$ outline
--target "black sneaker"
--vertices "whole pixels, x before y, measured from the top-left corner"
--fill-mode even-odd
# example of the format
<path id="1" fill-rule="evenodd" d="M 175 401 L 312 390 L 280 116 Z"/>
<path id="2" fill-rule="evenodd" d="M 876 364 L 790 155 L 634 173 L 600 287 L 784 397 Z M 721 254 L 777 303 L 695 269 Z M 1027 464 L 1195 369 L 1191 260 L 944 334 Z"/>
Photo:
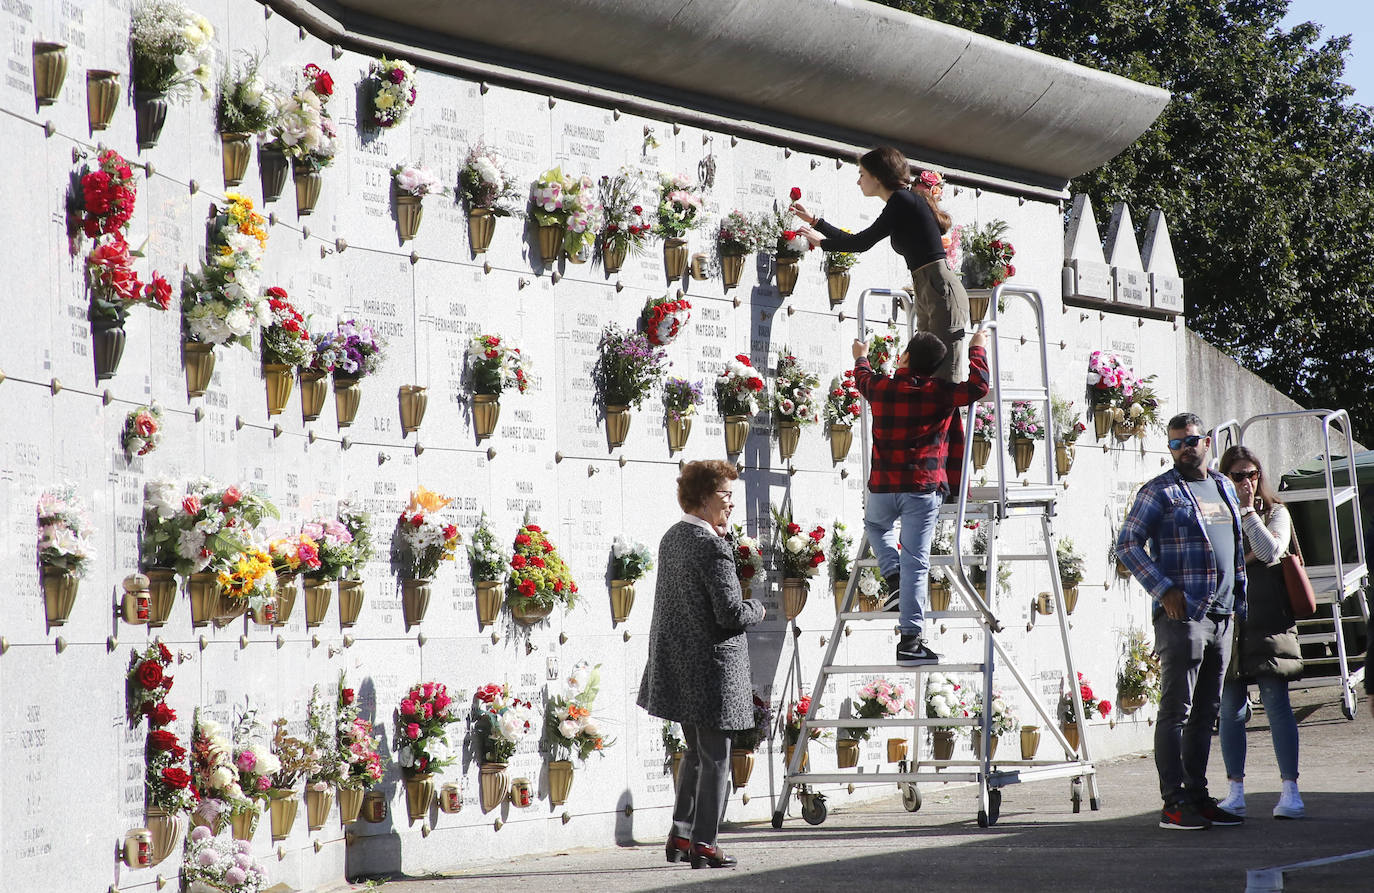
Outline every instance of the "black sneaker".
<path id="1" fill-rule="evenodd" d="M 900 608 L 900 571 L 884 577 L 888 590 L 880 606 L 880 612 L 898 612 Z"/>
<path id="2" fill-rule="evenodd" d="M 901 636 L 896 651 L 896 662 L 898 666 L 906 667 L 938 664 L 940 659 L 939 655 L 930 650 L 918 636 Z"/>
<path id="3" fill-rule="evenodd" d="M 1213 825 L 1224 826 L 1238 826 L 1244 823 L 1244 817 L 1222 808 L 1216 799 L 1208 797 L 1201 801 L 1197 806 L 1197 811 L 1202 817 Z"/>
<path id="4" fill-rule="evenodd" d="M 1160 828 L 1172 830 L 1205 830 L 1211 827 L 1211 822 L 1191 804 L 1170 804 L 1163 808 L 1159 824 Z"/>

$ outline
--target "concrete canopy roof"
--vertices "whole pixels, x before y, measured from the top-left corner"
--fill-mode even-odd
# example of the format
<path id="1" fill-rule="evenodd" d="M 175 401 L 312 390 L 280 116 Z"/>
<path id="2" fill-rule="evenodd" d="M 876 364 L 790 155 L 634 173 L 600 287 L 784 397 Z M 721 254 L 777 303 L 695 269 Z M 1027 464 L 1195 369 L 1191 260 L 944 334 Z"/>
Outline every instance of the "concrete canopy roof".
<path id="1" fill-rule="evenodd" d="M 346 27 L 363 29 L 345 10 L 415 29 L 429 46 L 520 67 L 582 77 L 630 92 L 685 93 L 710 99 L 737 115 L 828 136 L 841 136 L 858 145 L 892 142 L 919 159 L 1063 189 L 1066 181 L 1113 158 L 1148 128 L 1169 100 L 1168 92 L 861 0 L 380 0 L 334 0 L 326 3 Z"/>

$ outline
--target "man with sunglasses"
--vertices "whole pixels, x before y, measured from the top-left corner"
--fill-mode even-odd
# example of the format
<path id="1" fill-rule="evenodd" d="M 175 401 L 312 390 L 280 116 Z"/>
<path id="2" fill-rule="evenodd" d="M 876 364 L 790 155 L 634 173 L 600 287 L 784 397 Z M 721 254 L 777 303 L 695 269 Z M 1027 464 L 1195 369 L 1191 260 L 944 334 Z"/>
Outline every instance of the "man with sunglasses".
<path id="1" fill-rule="evenodd" d="M 1161 695 L 1153 745 L 1164 805 L 1159 827 L 1176 830 L 1202 830 L 1214 825 L 1241 825 L 1244 819 L 1223 809 L 1208 795 L 1206 773 L 1213 727 L 1218 716 L 1224 672 L 1230 660 L 1233 615 L 1244 616 L 1246 584 L 1240 506 L 1233 486 L 1226 477 L 1205 467 L 1211 443 L 1197 415 L 1183 412 L 1168 421 L 1168 444 L 1175 466 L 1142 486 L 1128 513 L 1116 541 L 1116 555 L 1152 597 L 1155 644 L 1161 663 Z"/>

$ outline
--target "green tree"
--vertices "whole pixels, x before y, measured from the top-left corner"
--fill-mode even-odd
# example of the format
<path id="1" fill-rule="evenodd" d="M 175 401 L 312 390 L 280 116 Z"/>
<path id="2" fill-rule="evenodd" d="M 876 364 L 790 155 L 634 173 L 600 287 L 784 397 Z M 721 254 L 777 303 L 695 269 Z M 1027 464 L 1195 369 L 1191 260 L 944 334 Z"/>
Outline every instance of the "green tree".
<path id="1" fill-rule="evenodd" d="M 1320 40 L 1320 28 L 1309 22 L 1285 31 L 1279 25 L 1289 0 L 1171 0 L 1155 3 L 1121 0 L 879 0 L 887 5 L 1169 90 L 1174 98 L 1151 128 L 1114 160 L 1073 180 L 1071 191 L 1091 195 L 1100 221 L 1117 200 L 1136 209 L 1160 208 L 1166 213 L 1185 284 L 1189 326 L 1304 406 L 1347 407 L 1363 441 L 1374 435 L 1369 368 L 1374 358 L 1374 268 L 1369 247 L 1374 226 L 1374 129 L 1369 108 L 1349 102 L 1352 90 L 1342 82 L 1349 37 Z"/>

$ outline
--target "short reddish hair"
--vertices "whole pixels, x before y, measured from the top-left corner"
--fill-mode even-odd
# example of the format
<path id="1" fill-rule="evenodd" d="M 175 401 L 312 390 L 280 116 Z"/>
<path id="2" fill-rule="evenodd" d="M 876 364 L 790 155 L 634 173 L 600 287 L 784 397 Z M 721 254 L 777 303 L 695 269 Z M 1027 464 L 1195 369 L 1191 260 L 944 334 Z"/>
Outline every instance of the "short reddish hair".
<path id="1" fill-rule="evenodd" d="M 686 464 L 677 480 L 678 489 L 677 496 L 679 504 L 683 511 L 690 513 L 704 505 L 713 493 L 719 490 L 724 483 L 736 481 L 740 477 L 736 466 L 726 461 L 714 459 L 693 461 Z"/>

